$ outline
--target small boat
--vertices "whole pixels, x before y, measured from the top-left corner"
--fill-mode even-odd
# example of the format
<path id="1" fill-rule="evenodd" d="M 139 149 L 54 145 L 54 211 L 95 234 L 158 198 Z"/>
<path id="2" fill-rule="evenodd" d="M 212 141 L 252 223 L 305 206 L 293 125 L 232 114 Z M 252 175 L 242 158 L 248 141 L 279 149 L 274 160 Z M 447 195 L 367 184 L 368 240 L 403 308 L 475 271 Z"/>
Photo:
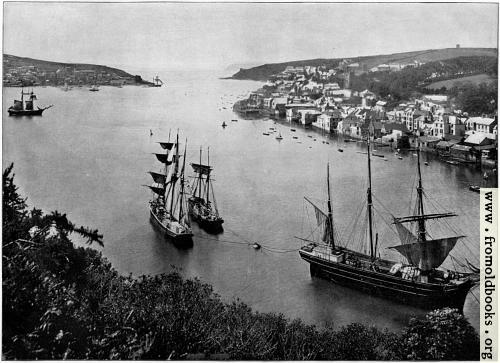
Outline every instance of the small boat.
<path id="1" fill-rule="evenodd" d="M 384 155 L 382 154 L 378 154 L 372 153 L 372 157 L 373 156 L 384 158 Z"/>
<path id="2" fill-rule="evenodd" d="M 237 122 L 239 120 L 235 119 L 230 120 L 233 122 Z"/>
<path id="3" fill-rule="evenodd" d="M 430 164 L 428 162 L 424 162 L 424 165 L 428 166 Z"/>
<path id="4" fill-rule="evenodd" d="M 472 192 L 480 193 L 480 187 L 476 185 L 469 185 L 469 190 L 474 191 Z"/>
<path id="5" fill-rule="evenodd" d="M 276 136 L 277 141 L 278 140 L 282 140 L 284 138 L 280 135 L 282 134 L 280 132 L 278 136 Z"/>
<path id="6" fill-rule="evenodd" d="M 411 154 L 414 156 L 417 156 L 417 154 L 415 153 Z"/>
<path id="7" fill-rule="evenodd" d="M 459 165 L 459 162 L 454 160 L 446 160 L 445 162 L 451 165 Z"/>
<path id="8" fill-rule="evenodd" d="M 329 144 L 329 142 L 326 142 L 326 144 Z"/>
<path id="9" fill-rule="evenodd" d="M 307 137 L 312 138 L 312 135 L 308 135 Z"/>
<path id="10" fill-rule="evenodd" d="M 313 141 L 316 141 L 316 139 L 313 139 Z"/>
<path id="11" fill-rule="evenodd" d="M 339 148 L 338 150 L 339 152 L 343 152 L 343 149 Z"/>
<path id="12" fill-rule="evenodd" d="M 269 127 L 270 130 L 275 130 L 275 128 L 273 127 Z"/>
<path id="13" fill-rule="evenodd" d="M 401 160 L 404 158 L 400 156 L 399 157 L 398 155 L 398 159 Z"/>
<path id="14" fill-rule="evenodd" d="M 290 129 L 290 131 L 295 132 L 297 130 L 295 129 Z"/>
<path id="15" fill-rule="evenodd" d="M 269 136 L 269 133 L 265 132 L 263 132 L 263 135 Z"/>
<path id="16" fill-rule="evenodd" d="M 297 136 L 293 136 L 293 139 L 298 139 L 298 137 Z"/>
<path id="17" fill-rule="evenodd" d="M 43 108 L 37 107 L 36 111 L 34 108 L 34 102 L 37 98 L 33 91 L 25 93 L 22 88 L 21 95 L 21 100 L 14 100 L 14 105 L 9 107 L 8 110 L 9 116 L 41 116 L 44 110 L 49 108 L 54 106 L 52 105 Z M 25 101 L 24 99 L 24 95 L 29 95 L 29 99 Z"/>
<path id="18" fill-rule="evenodd" d="M 367 153 L 368 152 L 364 152 L 358 151 L 355 153 L 362 154 L 366 155 Z"/>
<path id="19" fill-rule="evenodd" d="M 345 139 L 344 142 L 356 142 L 356 140 L 349 139 Z"/>
<path id="20" fill-rule="evenodd" d="M 97 85 L 96 84 L 92 85 L 89 89 L 89 91 L 95 92 L 100 90 L 99 89 Z"/>
<path id="21" fill-rule="evenodd" d="M 223 129 L 224 128 L 228 125 L 224 122 L 222 124 Z"/>
<path id="22" fill-rule="evenodd" d="M 261 246 L 260 244 L 255 242 L 255 243 L 252 244 L 252 247 L 257 250 L 258 250 L 262 247 Z"/>

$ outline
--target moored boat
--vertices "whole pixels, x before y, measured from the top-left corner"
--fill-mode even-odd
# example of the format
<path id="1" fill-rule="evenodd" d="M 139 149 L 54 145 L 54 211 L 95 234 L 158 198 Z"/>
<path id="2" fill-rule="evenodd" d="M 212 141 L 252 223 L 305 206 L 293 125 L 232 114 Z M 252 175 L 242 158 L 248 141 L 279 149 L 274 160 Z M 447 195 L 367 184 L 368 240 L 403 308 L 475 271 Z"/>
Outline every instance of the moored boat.
<path id="1" fill-rule="evenodd" d="M 149 86 L 152 87 L 161 87 L 163 84 L 163 80 L 162 82 L 160 78 L 159 80 L 158 74 L 154 79 L 153 77 L 153 83 Z"/>
<path id="2" fill-rule="evenodd" d="M 314 207 L 316 219 L 322 236 L 319 240 L 301 239 L 309 243 L 299 250 L 302 259 L 309 263 L 311 275 L 325 277 L 333 282 L 406 304 L 429 309 L 448 307 L 462 309 L 469 290 L 477 283 L 479 270 L 467 261 L 468 272 L 451 271 L 441 266 L 460 238 L 465 236 L 453 236 L 442 238 L 431 238 L 425 222 L 456 216 L 454 213 L 428 213 L 424 211 L 422 179 L 420 169 L 420 151 L 417 152 L 418 161 L 417 165 L 418 179 L 416 209 L 416 214 L 405 217 L 392 217 L 392 222 L 400 239 L 401 244 L 388 247 L 400 253 L 401 261 L 394 261 L 380 258 L 378 237 L 378 233 L 374 234 L 373 209 L 371 179 L 370 142 L 368 144 L 367 229 L 362 231 L 362 241 L 369 253 L 364 253 L 353 247 L 354 238 L 350 234 L 350 240 L 342 243 L 334 223 L 330 194 L 329 167 L 327 167 L 327 180 L 328 192 L 326 213 L 308 199 L 306 199 Z M 412 224 L 416 232 L 405 226 L 406 222 Z"/>
<path id="3" fill-rule="evenodd" d="M 476 185 L 469 185 L 469 190 L 474 191 L 472 192 L 480 193 L 480 186 Z"/>
<path id="4" fill-rule="evenodd" d="M 42 116 L 43 111 L 53 106 L 53 105 L 48 106 L 43 108 L 37 107 L 37 109 L 34 109 L 34 102 L 37 98 L 33 91 L 25 93 L 22 88 L 21 93 L 21 100 L 14 100 L 14 105 L 9 107 L 8 110 L 9 116 Z M 25 95 L 29 96 L 29 100 L 24 100 Z"/>
<path id="5" fill-rule="evenodd" d="M 207 164 L 202 164 L 202 151 L 200 147 L 200 163 L 191 163 L 192 168 L 197 175 L 196 176 L 191 187 L 192 193 L 191 197 L 188 199 L 189 213 L 193 220 L 197 222 L 200 227 L 210 233 L 219 233 L 223 231 L 222 225 L 224 221 L 220 216 L 217 208 L 214 191 L 213 190 L 213 181 L 211 177 L 212 168 L 209 162 L 209 149 L 207 152 Z"/>
<path id="6" fill-rule="evenodd" d="M 183 246 L 188 246 L 192 245 L 192 238 L 193 234 L 191 229 L 187 212 L 185 197 L 185 181 L 184 177 L 186 146 L 184 152 L 182 167 L 180 169 L 180 161 L 178 135 L 175 142 L 159 142 L 162 149 L 167 150 L 165 154 L 155 153 L 156 157 L 162 164 L 162 169 L 159 173 L 155 172 L 149 172 L 154 181 L 153 185 L 148 186 L 153 192 L 153 197 L 150 203 L 150 218 L 152 222 L 164 235 L 166 239 Z"/>

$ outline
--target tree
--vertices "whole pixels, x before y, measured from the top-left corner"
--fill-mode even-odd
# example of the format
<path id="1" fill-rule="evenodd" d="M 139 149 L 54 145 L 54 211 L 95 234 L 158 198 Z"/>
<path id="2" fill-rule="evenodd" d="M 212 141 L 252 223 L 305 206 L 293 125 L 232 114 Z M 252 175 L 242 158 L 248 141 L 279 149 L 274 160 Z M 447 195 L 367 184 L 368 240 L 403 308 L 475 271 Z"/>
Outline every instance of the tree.
<path id="1" fill-rule="evenodd" d="M 411 319 L 409 325 L 405 330 L 402 337 L 401 355 L 403 359 L 414 360 L 479 360 L 479 336 L 463 315 L 459 313 L 456 309 L 445 308 L 440 310 L 436 310 L 426 315 L 424 320 Z"/>

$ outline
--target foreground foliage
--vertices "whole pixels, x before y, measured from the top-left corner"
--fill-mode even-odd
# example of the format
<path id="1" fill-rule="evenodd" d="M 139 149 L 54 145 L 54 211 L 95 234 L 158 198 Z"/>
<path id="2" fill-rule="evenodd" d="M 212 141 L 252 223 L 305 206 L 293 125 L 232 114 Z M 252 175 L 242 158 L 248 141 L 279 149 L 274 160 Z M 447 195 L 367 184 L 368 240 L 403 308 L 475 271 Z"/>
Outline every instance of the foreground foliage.
<path id="1" fill-rule="evenodd" d="M 188 354 L 203 353 L 202 357 L 214 357 L 216 353 L 233 360 L 307 360 L 351 360 L 452 359 L 471 360 L 478 359 L 478 336 L 462 315 L 454 310 L 448 309 L 432 312 L 423 320 L 413 319 L 407 328 L 398 334 L 358 324 L 352 324 L 338 330 L 328 327 L 320 329 L 296 319 L 291 321 L 280 314 L 254 312 L 242 302 L 225 303 L 213 292 L 212 287 L 197 280 L 185 280 L 178 272 L 137 278 L 120 276 L 98 251 L 86 248 L 75 248 L 68 237 L 73 232 L 85 237 L 89 243 L 102 243 L 102 237 L 97 231 L 82 227 L 76 228 L 65 216 L 55 212 L 45 215 L 38 209 L 28 211 L 25 200 L 20 197 L 14 184 L 11 165 L 3 174 L 3 328 L 2 345 L 4 358 L 24 360 L 45 359 L 137 359 L 146 360 L 191 358 Z"/>

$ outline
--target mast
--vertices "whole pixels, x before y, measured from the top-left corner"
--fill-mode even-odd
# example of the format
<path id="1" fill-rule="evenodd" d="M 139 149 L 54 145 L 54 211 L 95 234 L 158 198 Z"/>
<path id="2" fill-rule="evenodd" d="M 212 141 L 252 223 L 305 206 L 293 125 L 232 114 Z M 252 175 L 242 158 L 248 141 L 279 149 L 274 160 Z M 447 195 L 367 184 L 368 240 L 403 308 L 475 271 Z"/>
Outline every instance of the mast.
<path id="1" fill-rule="evenodd" d="M 187 138 L 186 140 L 184 154 L 183 163 L 181 171 L 181 187 L 179 199 L 180 199 L 179 206 L 179 215 L 178 219 L 180 223 L 183 215 L 183 211 L 182 209 L 183 205 L 184 185 L 184 176 L 185 164 L 186 156 L 187 142 Z"/>
<path id="2" fill-rule="evenodd" d="M 167 163 L 165 163 L 164 167 L 164 171 L 165 181 L 163 184 L 163 190 L 164 190 L 162 198 L 162 203 L 163 207 L 166 207 L 167 197 L 167 184 L 168 172 L 167 174 L 168 168 Z M 169 151 L 167 148 L 166 150 L 166 157 L 168 161 L 168 158 Z"/>
<path id="3" fill-rule="evenodd" d="M 424 217 L 423 194 L 423 190 L 421 174 L 420 161 L 420 149 L 418 146 L 417 151 L 417 162 L 418 178 L 417 195 L 418 211 L 418 215 Z M 419 241 L 424 242 L 426 241 L 425 219 L 421 217 L 418 221 L 418 237 Z"/>
<path id="4" fill-rule="evenodd" d="M 209 201 L 210 181 L 210 172 L 211 171 L 209 171 L 207 175 L 206 188 L 206 202 L 208 206 Z M 210 170 L 209 157 L 209 147 L 207 147 L 207 165 L 209 169 Z"/>
<path id="5" fill-rule="evenodd" d="M 174 169 L 171 182 L 172 182 L 171 191 L 172 191 L 171 200 L 170 211 L 170 215 L 173 216 L 174 195 L 175 189 L 175 184 L 177 179 L 178 163 L 178 149 L 179 141 L 178 134 L 177 132 L 176 143 L 176 153 L 174 163 L 176 164 L 171 166 L 174 168 Z"/>
<path id="6" fill-rule="evenodd" d="M 202 184 L 201 186 L 202 178 L 202 174 L 201 169 L 200 169 L 198 177 L 198 196 L 201 200 L 201 192 Z M 200 166 L 202 163 L 202 148 L 200 145 Z"/>
<path id="7" fill-rule="evenodd" d="M 327 180 L 328 200 L 327 204 L 328 206 L 328 212 L 329 230 L 328 232 L 332 247 L 332 250 L 335 249 L 335 245 L 333 233 L 333 222 L 332 211 L 330 193 L 329 169 L 329 163 L 327 163 Z"/>
<path id="8" fill-rule="evenodd" d="M 372 200 L 371 185 L 372 187 L 371 178 L 371 170 L 370 147 L 370 132 L 368 132 L 367 142 L 368 148 L 368 181 L 369 183 L 367 191 L 367 208 L 368 212 L 369 230 L 370 253 L 371 260 L 375 258 L 373 241 L 373 237 L 372 214 Z"/>

